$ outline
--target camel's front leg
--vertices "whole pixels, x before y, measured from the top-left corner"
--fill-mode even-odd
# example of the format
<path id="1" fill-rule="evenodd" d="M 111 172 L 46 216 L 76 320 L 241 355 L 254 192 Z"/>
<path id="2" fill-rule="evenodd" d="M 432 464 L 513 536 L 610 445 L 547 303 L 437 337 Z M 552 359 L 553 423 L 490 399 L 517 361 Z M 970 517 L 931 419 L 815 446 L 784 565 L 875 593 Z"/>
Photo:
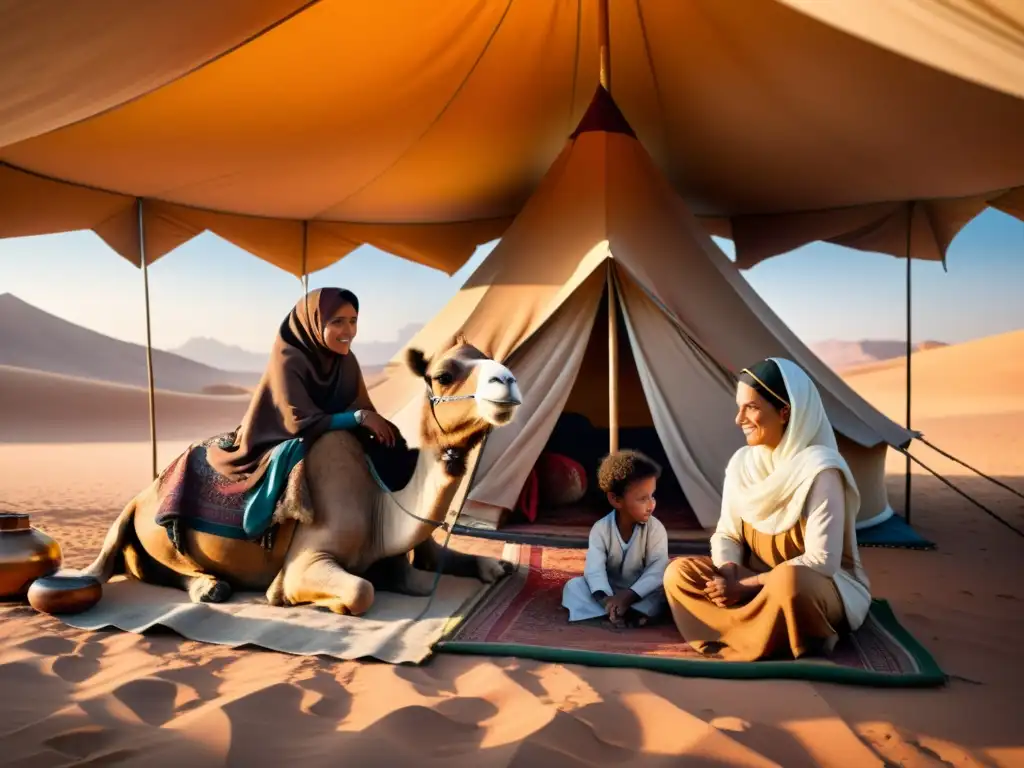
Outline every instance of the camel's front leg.
<path id="1" fill-rule="evenodd" d="M 414 549 L 413 567 L 434 573 L 440 561 L 442 574 L 477 578 L 485 583 L 494 583 L 513 571 L 514 567 L 511 563 L 491 557 L 474 555 L 455 551 L 449 548 L 445 550 L 431 536 Z"/>
<path id="2" fill-rule="evenodd" d="M 286 565 L 282 580 L 284 599 L 287 604 L 296 605 L 307 603 L 318 603 L 339 614 L 362 615 L 373 605 L 374 589 L 371 582 L 345 571 L 330 554 L 322 552 L 305 553 Z"/>
<path id="3" fill-rule="evenodd" d="M 432 592 L 435 579 L 434 571 L 423 570 L 414 566 L 407 553 L 383 559 L 377 562 L 367 571 L 366 576 L 377 589 L 406 595 L 419 596 L 427 596 Z"/>

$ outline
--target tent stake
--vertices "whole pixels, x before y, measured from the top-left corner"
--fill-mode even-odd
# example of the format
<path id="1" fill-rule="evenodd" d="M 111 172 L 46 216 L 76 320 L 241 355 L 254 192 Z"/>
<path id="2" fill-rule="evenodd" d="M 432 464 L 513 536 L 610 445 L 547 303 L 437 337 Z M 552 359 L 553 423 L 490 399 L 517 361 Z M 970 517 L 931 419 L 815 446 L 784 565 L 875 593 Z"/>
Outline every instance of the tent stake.
<path id="1" fill-rule="evenodd" d="M 607 293 L 608 327 L 608 345 L 609 381 L 608 385 L 609 453 L 615 453 L 619 447 L 618 376 L 619 369 L 617 309 L 613 262 L 609 257 L 608 262 Z"/>
<path id="2" fill-rule="evenodd" d="M 142 268 L 145 304 L 146 344 L 146 353 L 148 388 L 148 398 L 151 444 L 151 465 L 152 475 L 155 480 L 158 476 L 157 441 L 155 405 L 155 388 L 152 353 L 150 297 L 148 275 L 148 267 L 145 249 L 143 203 L 142 198 L 137 198 L 138 228 L 140 264 Z"/>
<path id="3" fill-rule="evenodd" d="M 911 372 L 913 347 L 912 338 L 912 263 L 911 244 L 914 207 L 914 200 L 908 204 L 908 216 L 906 238 L 906 427 L 909 432 L 911 428 L 912 410 L 912 376 Z M 911 518 L 912 496 L 912 468 L 911 459 L 908 453 L 906 457 L 905 480 L 905 507 L 904 514 L 905 520 L 909 525 Z"/>

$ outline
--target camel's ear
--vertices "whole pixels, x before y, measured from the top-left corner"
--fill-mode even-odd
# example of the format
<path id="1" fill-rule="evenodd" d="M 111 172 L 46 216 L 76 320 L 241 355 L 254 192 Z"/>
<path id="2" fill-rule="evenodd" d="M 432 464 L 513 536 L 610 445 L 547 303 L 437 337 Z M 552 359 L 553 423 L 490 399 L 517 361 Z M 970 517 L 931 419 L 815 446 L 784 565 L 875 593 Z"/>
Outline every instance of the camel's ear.
<path id="1" fill-rule="evenodd" d="M 443 348 L 446 353 L 460 346 L 468 344 L 468 342 L 464 334 L 460 331 L 452 336 L 448 341 L 447 345 Z"/>
<path id="2" fill-rule="evenodd" d="M 407 350 L 406 356 L 407 364 L 411 371 L 418 377 L 425 378 L 429 367 L 429 361 L 421 350 L 413 348 Z"/>

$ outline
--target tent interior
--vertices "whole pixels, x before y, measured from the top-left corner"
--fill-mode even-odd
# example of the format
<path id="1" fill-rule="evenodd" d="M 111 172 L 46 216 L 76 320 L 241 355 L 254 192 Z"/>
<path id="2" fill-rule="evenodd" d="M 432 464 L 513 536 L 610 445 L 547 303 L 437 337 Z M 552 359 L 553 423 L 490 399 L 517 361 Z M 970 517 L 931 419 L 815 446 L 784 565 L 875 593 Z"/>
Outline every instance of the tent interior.
<path id="1" fill-rule="evenodd" d="M 457 527 L 464 533 L 507 541 L 585 548 L 591 526 L 610 511 L 610 506 L 597 481 L 598 468 L 610 445 L 610 333 L 608 292 L 612 285 L 606 280 L 574 383 L 540 455 L 563 456 L 579 464 L 586 476 L 585 491 L 580 499 L 567 504 L 553 503 L 541 490 L 531 519 L 524 513 L 522 499 L 511 509 L 467 500 Z M 703 552 L 711 530 L 702 523 L 690 503 L 657 430 L 636 361 L 619 291 L 614 291 L 617 346 L 616 391 L 619 449 L 636 449 L 655 461 L 662 468 L 657 488 L 655 516 L 665 525 L 673 553 Z M 883 482 L 888 445 L 884 442 L 868 447 L 835 430 L 838 446 L 856 479 L 862 500 L 857 527 L 867 528 L 885 521 L 894 514 Z M 723 424 L 725 433 L 735 430 L 735 448 L 743 444 L 738 428 Z M 710 392 L 694 392 L 692 399 L 697 408 Z M 708 435 L 707 440 L 722 440 L 723 434 Z M 627 275 L 624 279 L 642 291 Z"/>
<path id="2" fill-rule="evenodd" d="M 606 283 L 579 371 L 560 416 L 544 449 L 544 453 L 561 455 L 578 462 L 586 473 L 586 493 L 577 503 L 554 506 L 548 497 L 539 495 L 535 519 L 530 522 L 520 508 L 509 510 L 496 521 L 498 527 L 512 538 L 519 534 L 585 541 L 592 525 L 611 508 L 597 484 L 597 470 L 610 445 L 609 382 L 609 310 L 607 298 L 609 287 Z M 662 474 L 658 482 L 656 517 L 665 524 L 672 539 L 689 539 L 702 528 L 673 470 L 656 428 L 642 385 L 622 311 L 616 301 L 618 437 L 619 448 L 639 450 L 661 466 Z"/>

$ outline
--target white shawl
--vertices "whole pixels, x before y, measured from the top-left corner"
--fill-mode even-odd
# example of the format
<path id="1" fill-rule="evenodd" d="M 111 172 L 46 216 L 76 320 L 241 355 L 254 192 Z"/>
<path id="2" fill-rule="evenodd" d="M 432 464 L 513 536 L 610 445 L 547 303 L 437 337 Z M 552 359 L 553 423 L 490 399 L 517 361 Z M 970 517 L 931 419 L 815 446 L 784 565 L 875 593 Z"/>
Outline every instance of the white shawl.
<path id="1" fill-rule="evenodd" d="M 742 522 L 746 522 L 762 534 L 773 535 L 787 531 L 801 520 L 809 491 L 817 475 L 826 469 L 838 469 L 843 476 L 845 488 L 843 554 L 852 567 L 853 574 L 841 569 L 834 577 L 845 605 L 848 621 L 854 630 L 861 624 L 870 604 L 869 583 L 860 563 L 855 527 L 860 501 L 859 491 L 848 465 L 839 452 L 835 436 L 814 383 L 800 367 L 786 359 L 770 358 L 778 365 L 786 385 L 790 402 L 790 418 L 781 443 L 773 450 L 764 446 L 744 446 L 736 452 L 726 467 L 722 512 L 715 536 L 742 542 Z"/>

